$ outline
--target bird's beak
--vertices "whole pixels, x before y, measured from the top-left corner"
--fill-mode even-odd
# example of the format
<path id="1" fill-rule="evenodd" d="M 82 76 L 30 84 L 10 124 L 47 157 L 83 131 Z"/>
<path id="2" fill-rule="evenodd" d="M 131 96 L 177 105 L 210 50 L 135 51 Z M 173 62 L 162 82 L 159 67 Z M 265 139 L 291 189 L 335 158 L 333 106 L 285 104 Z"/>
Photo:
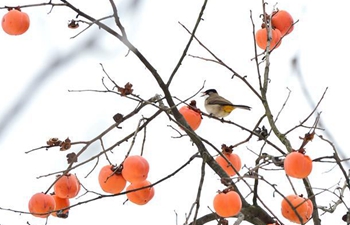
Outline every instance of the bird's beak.
<path id="1" fill-rule="evenodd" d="M 202 93 L 201 97 L 203 97 L 207 95 L 207 93 L 205 92 L 200 92 Z"/>

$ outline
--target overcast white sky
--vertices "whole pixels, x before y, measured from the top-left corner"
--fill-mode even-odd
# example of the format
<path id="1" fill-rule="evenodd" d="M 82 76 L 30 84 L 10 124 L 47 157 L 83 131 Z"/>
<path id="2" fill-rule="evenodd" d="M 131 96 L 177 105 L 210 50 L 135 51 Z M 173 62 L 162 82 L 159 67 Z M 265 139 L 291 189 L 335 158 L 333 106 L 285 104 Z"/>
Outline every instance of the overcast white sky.
<path id="1" fill-rule="evenodd" d="M 0 31 L 0 60 L 1 64 L 0 81 L 0 122 L 29 85 L 54 59 L 65 57 L 75 49 L 79 49 L 79 57 L 70 59 L 65 66 L 50 72 L 48 77 L 26 101 L 22 111 L 11 120 L 6 128 L 0 126 L 0 158 L 1 178 L 0 207 L 26 211 L 28 201 L 32 194 L 46 190 L 55 177 L 35 179 L 41 175 L 65 169 L 67 165 L 64 153 L 57 149 L 41 150 L 27 155 L 23 152 L 44 145 L 49 137 L 70 138 L 74 141 L 86 141 L 96 136 L 113 123 L 112 116 L 116 113 L 126 114 L 134 109 L 136 103 L 112 94 L 92 93 L 69 93 L 68 90 L 92 89 L 103 89 L 101 79 L 104 75 L 99 63 L 103 63 L 104 67 L 118 84 L 123 85 L 127 82 L 131 82 L 136 93 L 147 99 L 161 92 L 154 79 L 141 63 L 131 53 L 126 58 L 127 49 L 116 39 L 94 26 L 76 38 L 69 39 L 83 29 L 75 30 L 67 29 L 67 21 L 76 16 L 69 8 L 57 7 L 49 14 L 50 7 L 23 8 L 31 17 L 31 27 L 25 35 L 14 38 Z M 350 125 L 347 113 L 346 99 L 349 94 L 347 81 L 349 42 L 343 32 L 350 21 L 346 7 L 347 1 L 294 1 L 280 0 L 278 7 L 289 11 L 298 22 L 294 30 L 271 56 L 271 80 L 269 93 L 270 103 L 276 115 L 288 95 L 287 87 L 292 91 L 289 101 L 280 117 L 278 125 L 282 131 L 286 131 L 304 119 L 312 111 L 291 68 L 291 59 L 297 55 L 300 60 L 302 73 L 313 100 L 317 102 L 327 86 L 328 91 L 320 107 L 325 128 L 332 133 L 338 146 L 346 152 L 348 137 L 346 130 Z M 178 224 L 182 224 L 195 198 L 199 179 L 201 162 L 198 158 L 174 177 L 156 186 L 154 199 L 145 206 L 136 206 L 130 203 L 122 204 L 127 197 L 108 198 L 82 205 L 71 210 L 69 218 L 64 221 L 50 217 L 49 225 L 64 224 L 68 225 L 87 222 L 93 224 L 176 224 L 175 211 L 178 215 Z M 190 37 L 178 22 L 192 29 L 203 1 L 158 1 L 143 2 L 135 11 L 129 9 L 127 1 L 117 2 L 121 18 L 131 41 L 149 60 L 166 81 Z M 209 1 L 196 36 L 232 68 L 246 77 L 255 88 L 258 84 L 255 65 L 250 59 L 254 56 L 251 22 L 248 14 L 251 9 L 256 27 L 260 25 L 261 1 L 224 1 Z M 205 89 L 216 88 L 220 93 L 235 103 L 249 105 L 254 109 L 250 112 L 236 110 L 227 118 L 251 129 L 263 113 L 263 109 L 258 100 L 239 79 L 232 79 L 229 71 L 213 63 L 187 57 L 183 63 L 169 90 L 175 96 L 183 100 L 198 91 L 206 80 Z M 144 156 L 150 161 L 149 181 L 154 182 L 169 174 L 186 162 L 197 151 L 187 138 L 173 139 L 176 133 L 166 125 L 171 124 L 166 115 L 162 115 L 148 126 Z M 222 124 L 205 117 L 197 133 L 219 147 L 223 143 L 234 144 L 246 138 L 248 134 L 238 128 Z M 310 180 L 315 188 L 329 188 L 333 190 L 336 184 L 343 181 L 338 169 L 332 169 L 334 164 L 315 164 Z M 212 199 L 216 191 L 223 188 L 215 174 L 207 167 L 199 217 L 209 213 L 207 206 L 212 207 Z M 110 1 L 93 1 L 71 0 L 73 5 L 97 18 L 111 14 Z M 83 184 L 90 189 L 101 193 L 97 181 L 98 170 L 107 162 L 102 157 L 95 171 L 85 178 L 96 162 L 90 163 L 76 171 Z M 45 220 L 0 210 L 0 223 L 4 225 L 29 223 L 35 225 L 45 224 Z M 255 156 L 248 149 L 259 152 L 261 144 L 253 138 L 247 145 L 236 149 L 246 167 L 254 166 Z M 140 115 L 123 124 L 123 129 L 112 131 L 104 141 L 107 147 L 136 128 Z M 278 186 L 285 195 L 293 193 L 282 171 L 268 171 L 262 174 Z M 272 210 L 287 224 L 280 214 L 280 196 L 273 197 L 273 190 L 264 184 L 260 194 Z M 316 138 L 307 147 L 307 152 L 312 158 L 333 154 L 330 146 Z M 324 224 L 342 224 L 341 217 L 346 211 L 343 207 L 335 213 L 324 215 L 321 219 Z M 115 149 L 111 159 L 120 164 L 130 145 L 130 141 Z M 19 5 L 45 2 L 38 0 L 4 0 L 0 5 Z M 300 146 L 299 136 L 303 136 L 308 130 L 300 129 L 288 136 L 293 146 Z M 194 41 L 188 53 L 204 57 L 210 56 Z M 99 144 L 95 144 L 83 155 L 81 160 L 86 159 L 102 150 Z M 330 193 L 318 199 L 319 205 L 327 205 L 335 198 Z M 90 50 L 81 50 L 80 45 L 90 38 L 96 40 Z M 139 133 L 132 154 L 139 154 L 143 134 Z M 301 181 L 292 179 L 298 194 L 306 194 Z M 149 117 L 155 109 L 148 106 L 141 114 Z M 71 201 L 75 203 L 95 196 L 91 194 Z M 194 97 L 202 110 L 204 98 Z M 244 194 L 250 193 L 244 184 L 238 184 Z M 277 155 L 276 151 L 267 146 L 266 152 Z M 276 3 L 269 1 L 269 10 Z M 78 151 L 80 146 L 76 146 L 71 150 Z M 0 10 L 1 17 L 6 10 Z M 307 124 L 312 125 L 313 118 Z"/>

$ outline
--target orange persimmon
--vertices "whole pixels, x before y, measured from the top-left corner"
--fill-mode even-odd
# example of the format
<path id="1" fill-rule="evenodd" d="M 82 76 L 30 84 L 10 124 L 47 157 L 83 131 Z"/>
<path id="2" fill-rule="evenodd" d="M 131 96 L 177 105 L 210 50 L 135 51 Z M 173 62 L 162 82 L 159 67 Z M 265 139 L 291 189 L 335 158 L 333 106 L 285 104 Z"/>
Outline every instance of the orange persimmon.
<path id="1" fill-rule="evenodd" d="M 33 216 L 42 218 L 46 218 L 51 214 L 49 213 L 55 209 L 55 201 L 53 197 L 51 195 L 42 193 L 37 193 L 33 195 L 29 201 L 28 205 L 29 211 Z"/>
<path id="2" fill-rule="evenodd" d="M 119 173 L 117 173 L 113 170 L 115 169 L 113 165 L 107 165 L 103 167 L 102 167 L 99 173 L 98 179 L 99 181 L 100 186 L 104 192 L 115 194 L 119 193 L 124 189 L 126 185 L 126 181 L 123 176 Z"/>
<path id="3" fill-rule="evenodd" d="M 147 203 L 153 198 L 154 194 L 154 186 L 138 190 L 137 191 L 129 192 L 126 194 L 128 199 L 132 202 L 138 205 L 143 205 Z M 138 182 L 134 183 L 132 183 L 125 189 L 128 191 L 140 188 L 151 185 L 151 184 L 149 181 L 145 180 L 143 181 Z"/>
<path id="4" fill-rule="evenodd" d="M 16 8 L 17 9 L 11 9 L 3 16 L 2 21 L 2 27 L 5 32 L 10 35 L 20 35 L 24 33 L 28 30 L 30 24 L 29 15 L 24 12 L 23 12 Z"/>
<path id="5" fill-rule="evenodd" d="M 280 31 L 282 36 L 286 35 L 292 32 L 294 28 L 293 22 L 294 23 L 292 16 L 286 11 L 284 10 L 278 10 L 273 13 L 272 16 L 271 22 L 274 28 L 278 29 Z"/>
<path id="6" fill-rule="evenodd" d="M 226 191 L 218 193 L 214 198 L 213 202 L 213 206 L 215 211 L 219 216 L 224 217 L 228 217 L 237 215 L 240 211 L 242 207 L 242 204 L 241 199 L 238 193 L 234 191 L 230 190 L 231 191 Z"/>
<path id="7" fill-rule="evenodd" d="M 285 197 L 282 201 L 281 206 L 281 210 L 282 214 L 284 217 L 292 222 L 300 224 L 303 223 L 303 224 L 307 222 L 310 219 L 313 212 L 313 207 L 312 203 L 310 199 L 306 199 L 297 195 L 290 195 Z M 298 216 L 299 215 L 302 221 L 301 222 Z M 287 202 L 290 201 L 291 205 Z M 291 206 L 292 204 L 293 208 Z"/>
<path id="8" fill-rule="evenodd" d="M 179 111 L 183 116 L 190 127 L 194 130 L 198 129 L 199 125 L 200 126 L 202 119 L 202 117 L 199 109 L 197 109 L 195 100 L 191 101 L 190 105 L 188 107 L 187 105 L 180 108 Z"/>
<path id="9" fill-rule="evenodd" d="M 62 176 L 56 181 L 56 182 L 54 185 L 54 191 L 57 196 L 61 198 L 73 198 L 78 195 L 80 188 L 80 183 L 76 176 L 73 174 L 67 174 Z"/>
<path id="10" fill-rule="evenodd" d="M 304 154 L 297 151 L 293 152 L 292 152 L 287 155 L 284 161 L 284 169 L 287 175 L 296 178 L 301 178 L 299 179 L 305 178 L 311 173 L 312 169 L 312 161 L 309 156 L 305 155 Z"/>
<path id="11" fill-rule="evenodd" d="M 53 209 L 57 212 L 53 212 L 50 214 L 56 217 L 62 218 L 66 218 L 68 217 L 69 209 L 66 209 L 62 211 L 61 209 L 63 209 L 70 206 L 70 200 L 67 198 L 61 198 L 54 194 L 51 196 L 54 198 L 55 202 L 55 209 Z M 60 210 L 60 211 L 56 211 L 56 210 Z"/>
<path id="12" fill-rule="evenodd" d="M 255 37 L 257 45 L 262 49 L 265 50 L 267 46 L 267 39 L 268 41 L 267 34 L 267 29 L 265 28 L 260 28 L 256 33 Z M 278 48 L 280 45 L 282 40 L 281 39 L 281 32 L 277 29 L 272 29 L 271 31 L 272 37 L 270 43 L 270 49 Z"/>
<path id="13" fill-rule="evenodd" d="M 234 176 L 236 173 L 237 172 L 235 171 L 239 172 L 241 168 L 241 160 L 239 156 L 237 154 L 233 153 L 225 153 L 222 155 L 224 155 L 236 170 L 236 171 L 231 167 L 231 166 L 225 159 L 225 158 L 220 155 L 215 158 L 216 161 L 223 169 L 229 176 Z"/>
<path id="14" fill-rule="evenodd" d="M 149 165 L 147 160 L 143 157 L 138 155 L 132 155 L 134 156 L 129 156 L 125 159 L 123 163 L 122 176 L 123 176 L 125 180 L 129 181 L 131 183 L 147 180 L 149 169 Z"/>

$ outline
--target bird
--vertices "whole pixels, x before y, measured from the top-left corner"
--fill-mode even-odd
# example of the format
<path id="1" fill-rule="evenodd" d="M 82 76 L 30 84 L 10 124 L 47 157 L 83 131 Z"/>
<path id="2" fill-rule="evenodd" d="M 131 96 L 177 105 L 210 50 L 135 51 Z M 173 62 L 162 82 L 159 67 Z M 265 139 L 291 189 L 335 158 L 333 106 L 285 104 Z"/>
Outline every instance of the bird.
<path id="1" fill-rule="evenodd" d="M 232 103 L 228 100 L 219 95 L 217 91 L 214 89 L 209 89 L 203 92 L 202 93 L 202 97 L 207 96 L 208 96 L 205 100 L 204 104 L 206 110 L 210 115 L 221 118 L 228 116 L 235 108 L 239 108 L 247 110 L 251 110 L 251 107 L 244 105 L 236 105 Z"/>

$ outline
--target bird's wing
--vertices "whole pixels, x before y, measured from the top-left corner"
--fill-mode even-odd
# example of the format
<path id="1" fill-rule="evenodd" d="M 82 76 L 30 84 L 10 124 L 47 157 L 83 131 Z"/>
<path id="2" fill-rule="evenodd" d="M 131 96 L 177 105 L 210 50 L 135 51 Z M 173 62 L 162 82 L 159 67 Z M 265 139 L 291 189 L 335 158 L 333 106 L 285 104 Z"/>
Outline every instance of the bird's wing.
<path id="1" fill-rule="evenodd" d="M 233 106 L 233 104 L 227 100 L 223 98 L 217 98 L 215 99 L 209 100 L 208 103 L 210 105 L 229 105 Z"/>
<path id="2" fill-rule="evenodd" d="M 219 98 L 213 99 L 208 101 L 207 103 L 210 105 L 214 105 L 229 106 L 233 106 L 235 108 L 239 108 L 249 110 L 251 110 L 251 107 L 244 105 L 237 105 L 233 104 L 227 100 L 221 97 Z"/>

